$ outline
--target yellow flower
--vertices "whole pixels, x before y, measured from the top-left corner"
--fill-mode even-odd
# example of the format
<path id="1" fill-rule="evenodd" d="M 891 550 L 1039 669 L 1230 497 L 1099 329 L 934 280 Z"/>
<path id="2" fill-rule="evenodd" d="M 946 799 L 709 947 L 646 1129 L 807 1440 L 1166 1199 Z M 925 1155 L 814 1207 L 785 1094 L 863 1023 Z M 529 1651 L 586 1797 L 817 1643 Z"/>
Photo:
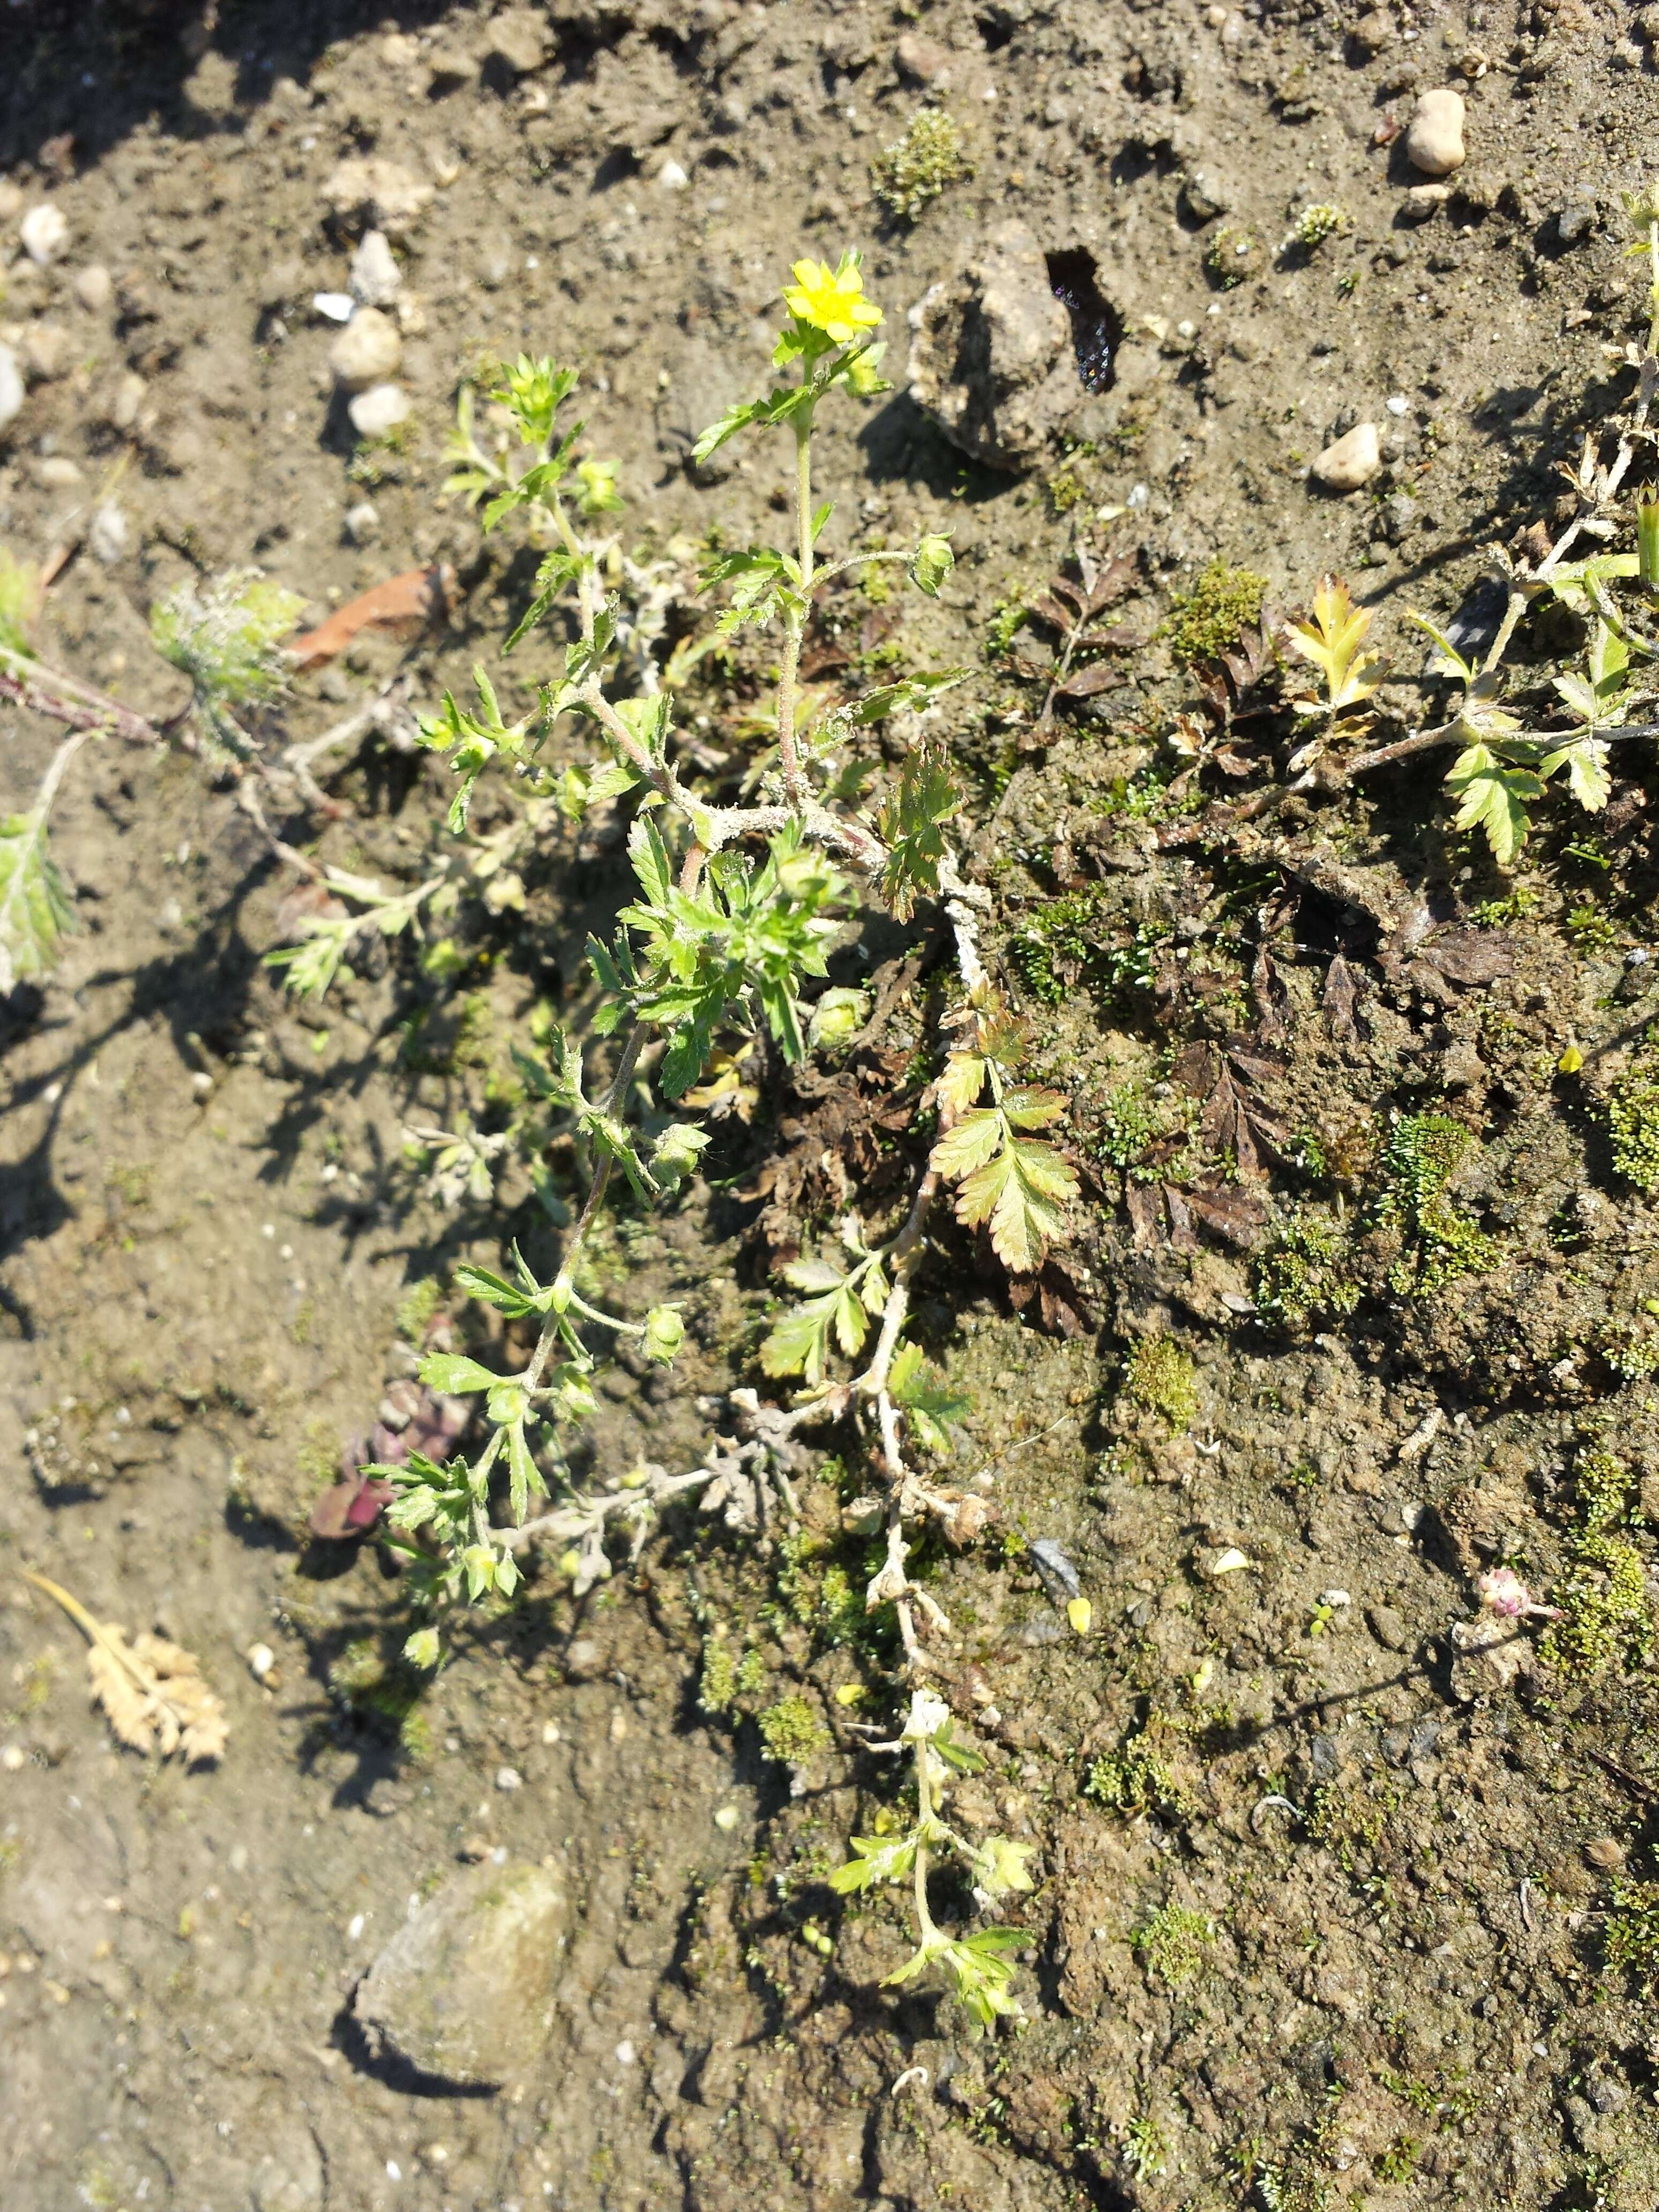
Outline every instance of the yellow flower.
<path id="1" fill-rule="evenodd" d="M 862 296 L 862 276 L 856 260 L 848 256 L 837 270 L 826 264 L 805 258 L 793 264 L 794 283 L 784 289 L 785 307 L 799 321 L 823 331 L 837 345 L 852 342 L 861 331 L 876 327 L 883 319 L 883 309 Z"/>

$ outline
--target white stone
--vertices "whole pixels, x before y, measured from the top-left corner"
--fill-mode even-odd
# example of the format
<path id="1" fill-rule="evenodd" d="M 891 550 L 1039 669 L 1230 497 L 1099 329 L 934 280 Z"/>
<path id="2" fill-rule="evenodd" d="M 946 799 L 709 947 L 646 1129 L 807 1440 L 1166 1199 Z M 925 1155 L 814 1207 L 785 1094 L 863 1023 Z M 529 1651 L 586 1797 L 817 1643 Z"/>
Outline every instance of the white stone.
<path id="1" fill-rule="evenodd" d="M 379 536 L 380 520 L 378 511 L 370 501 L 362 501 L 348 510 L 343 518 L 343 529 L 348 538 L 353 544 L 364 545 L 372 543 Z"/>
<path id="2" fill-rule="evenodd" d="M 343 325 L 349 323 L 356 309 L 356 302 L 350 293 L 319 292 L 313 295 L 312 305 L 314 312 L 331 321 Z"/>
<path id="3" fill-rule="evenodd" d="M 1465 102 L 1462 94 L 1448 87 L 1429 90 L 1419 96 L 1405 137 L 1405 154 L 1413 167 L 1430 178 L 1443 177 L 1461 167 L 1466 159 L 1464 139 Z"/>
<path id="4" fill-rule="evenodd" d="M 250 1669 L 257 1680 L 263 1680 L 270 1674 L 276 1662 L 276 1656 L 270 1646 L 263 1643 L 257 1643 L 250 1648 L 246 1656 Z"/>
<path id="5" fill-rule="evenodd" d="M 352 256 L 348 283 L 352 297 L 364 307 L 383 307 L 393 303 L 401 286 L 401 276 L 385 233 L 373 229 L 367 232 Z"/>
<path id="6" fill-rule="evenodd" d="M 22 377 L 15 355 L 9 347 L 0 344 L 0 432 L 3 432 L 19 414 L 24 404 L 25 392 Z"/>
<path id="7" fill-rule="evenodd" d="M 75 488 L 84 481 L 82 471 L 74 460 L 66 456 L 52 455 L 37 459 L 33 465 L 33 472 L 38 483 L 46 490 L 64 490 Z"/>
<path id="8" fill-rule="evenodd" d="M 330 349 L 330 365 L 337 383 L 348 392 L 362 393 L 371 386 L 381 385 L 395 374 L 401 359 L 402 340 L 396 323 L 378 308 L 361 307 Z"/>
<path id="9" fill-rule="evenodd" d="M 109 271 L 100 264 L 91 264 L 76 273 L 73 287 L 76 299 L 83 308 L 91 313 L 101 313 L 108 307 L 112 295 L 112 283 Z"/>
<path id="10" fill-rule="evenodd" d="M 19 236 L 26 252 L 36 265 L 44 268 L 60 259 L 67 249 L 70 236 L 68 222 L 59 210 L 52 203 L 42 203 L 29 210 L 19 224 Z"/>
<path id="11" fill-rule="evenodd" d="M 1370 422 L 1362 422 L 1325 448 L 1312 465 L 1313 477 L 1332 490 L 1347 494 L 1362 487 L 1377 474 L 1382 465 L 1377 428 Z"/>
<path id="12" fill-rule="evenodd" d="M 657 174 L 656 182 L 663 189 L 678 191 L 685 189 L 689 183 L 689 175 L 677 161 L 668 159 L 664 161 Z"/>
<path id="13" fill-rule="evenodd" d="M 349 403 L 348 411 L 353 428 L 360 437 L 374 441 L 383 438 L 409 416 L 412 405 L 405 392 L 398 385 L 384 381 L 357 393 Z"/>
<path id="14" fill-rule="evenodd" d="M 145 380 L 135 373 L 130 371 L 124 374 L 116 388 L 111 405 L 110 419 L 114 427 L 124 431 L 131 429 L 136 423 L 148 389 Z"/>

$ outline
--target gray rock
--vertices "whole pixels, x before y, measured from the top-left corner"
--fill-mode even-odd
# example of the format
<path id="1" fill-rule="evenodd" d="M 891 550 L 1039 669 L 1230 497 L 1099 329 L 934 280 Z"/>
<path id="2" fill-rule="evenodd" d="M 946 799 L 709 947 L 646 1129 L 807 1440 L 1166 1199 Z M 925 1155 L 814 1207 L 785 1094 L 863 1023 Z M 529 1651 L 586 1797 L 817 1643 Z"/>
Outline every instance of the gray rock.
<path id="1" fill-rule="evenodd" d="M 1416 526 L 1419 519 L 1418 503 L 1408 492 L 1400 491 L 1389 495 L 1382 505 L 1383 532 L 1391 544 L 1401 543 Z"/>
<path id="2" fill-rule="evenodd" d="M 550 2027 L 559 1965 L 572 1917 L 563 1883 L 552 1870 L 533 1866 L 499 1867 L 487 1862 L 454 1877 L 404 1925 L 379 1955 L 353 1998 L 355 2014 L 379 2052 L 400 2057 L 422 2071 L 467 2085 L 500 2086 L 533 2064 Z"/>
<path id="3" fill-rule="evenodd" d="M 373 229 L 367 231 L 354 252 L 349 266 L 349 288 L 352 297 L 362 307 L 385 307 L 392 304 L 401 287 L 401 275 L 385 233 Z"/>
<path id="4" fill-rule="evenodd" d="M 1579 195 L 1568 201 L 1555 216 L 1558 240 L 1563 247 L 1570 248 L 1581 243 L 1593 229 L 1597 221 L 1599 210 L 1593 197 Z"/>
<path id="5" fill-rule="evenodd" d="M 106 501 L 95 511 L 88 529 L 88 542 L 95 558 L 105 566 L 117 565 L 131 548 L 131 531 L 125 512 L 114 500 Z"/>
<path id="6" fill-rule="evenodd" d="M 910 395 L 957 447 L 988 466 L 1018 473 L 1031 468 L 1084 395 L 1073 356 L 1069 317 L 1050 288 L 1044 256 L 1034 235 L 1017 219 L 996 227 L 960 275 L 934 286 L 911 311 Z"/>

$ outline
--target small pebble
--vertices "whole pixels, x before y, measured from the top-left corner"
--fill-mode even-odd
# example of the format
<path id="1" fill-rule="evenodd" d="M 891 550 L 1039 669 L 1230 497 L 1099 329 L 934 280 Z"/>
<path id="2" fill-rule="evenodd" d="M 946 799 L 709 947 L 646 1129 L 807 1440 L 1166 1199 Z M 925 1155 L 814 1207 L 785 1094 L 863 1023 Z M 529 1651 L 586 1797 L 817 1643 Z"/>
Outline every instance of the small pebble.
<path id="1" fill-rule="evenodd" d="M 1421 222 L 1431 218 L 1450 198 L 1450 188 L 1443 184 L 1421 184 L 1408 187 L 1403 197 L 1401 213 L 1408 222 Z"/>
<path id="2" fill-rule="evenodd" d="M 1190 219 L 1200 223 L 1206 222 L 1228 211 L 1234 203 L 1231 192 L 1208 169 L 1195 169 L 1188 173 L 1182 185 L 1180 197 L 1182 208 Z"/>
<path id="3" fill-rule="evenodd" d="M 372 228 L 366 233 L 352 256 L 348 283 L 352 297 L 363 307 L 382 307 L 392 304 L 401 287 L 401 275 L 385 234 Z"/>
<path id="4" fill-rule="evenodd" d="M 1379 472 L 1382 463 L 1376 426 L 1363 422 L 1324 449 L 1312 465 L 1312 476 L 1328 489 L 1344 495 L 1362 488 Z"/>
<path id="5" fill-rule="evenodd" d="M 495 1786 L 498 1791 L 511 1792 L 518 1790 L 523 1786 L 523 1778 L 517 1770 L 510 1766 L 504 1765 L 497 1769 L 495 1778 Z"/>
<path id="6" fill-rule="evenodd" d="M 1607 1870 L 1616 1869 L 1625 1863 L 1626 1853 L 1622 1844 L 1614 1838 L 1602 1837 L 1592 1840 L 1585 1845 L 1585 1857 L 1593 1866 Z"/>
<path id="7" fill-rule="evenodd" d="M 348 538 L 353 544 L 364 545 L 373 543 L 380 533 L 380 514 L 371 501 L 362 501 L 348 510 L 343 518 L 343 529 Z"/>
<path id="8" fill-rule="evenodd" d="M 1397 1652 L 1402 1650 L 1409 1641 L 1409 1632 L 1401 1614 L 1392 1607 L 1380 1603 L 1367 1607 L 1367 1620 L 1377 1641 L 1387 1650 Z"/>
<path id="9" fill-rule="evenodd" d="M 249 1649 L 246 1656 L 250 1669 L 257 1680 L 263 1681 L 270 1673 L 276 1662 L 276 1655 L 270 1646 L 263 1643 L 257 1643 Z"/>
<path id="10" fill-rule="evenodd" d="M 125 511 L 112 499 L 101 504 L 94 514 L 88 529 L 88 545 L 95 558 L 104 566 L 113 566 L 124 558 L 130 548 L 131 533 Z"/>
<path id="11" fill-rule="evenodd" d="M 942 45 L 911 32 L 899 37 L 895 48 L 895 58 L 900 75 L 910 83 L 924 87 L 934 85 L 943 78 L 949 66 L 949 52 Z"/>
<path id="12" fill-rule="evenodd" d="M 723 1832 L 729 1833 L 737 1827 L 740 1815 L 736 1806 L 727 1804 L 717 1808 L 714 1815 L 714 1825 Z"/>
<path id="13" fill-rule="evenodd" d="M 42 489 L 49 490 L 64 490 L 75 488 L 83 482 L 82 471 L 74 461 L 66 456 L 52 455 L 37 459 L 33 465 L 33 475 Z"/>
<path id="14" fill-rule="evenodd" d="M 314 312 L 329 320 L 343 325 L 349 321 L 356 304 L 349 293 L 319 292 L 313 295 L 312 304 Z"/>
<path id="15" fill-rule="evenodd" d="M 371 440 L 383 439 L 410 416 L 412 404 L 401 386 L 383 381 L 356 393 L 348 404 L 348 415 L 358 436 Z"/>
<path id="16" fill-rule="evenodd" d="M 27 1755 L 21 1747 L 8 1744 L 0 1753 L 0 1767 L 9 1772 L 17 1772 L 27 1764 Z"/>
<path id="17" fill-rule="evenodd" d="M 394 375 L 401 360 L 402 341 L 396 322 L 379 309 L 366 307 L 358 311 L 330 349 L 330 366 L 338 384 L 349 392 L 362 392 L 371 386 L 381 385 Z"/>
<path id="18" fill-rule="evenodd" d="M 144 379 L 132 372 L 126 372 L 120 379 L 110 404 L 109 420 L 114 428 L 125 431 L 132 428 L 135 425 L 148 388 Z"/>
<path id="19" fill-rule="evenodd" d="M 1365 58 L 1373 58 L 1390 44 L 1395 37 L 1395 26 L 1389 15 L 1380 9 L 1372 9 L 1361 15 L 1352 26 L 1351 35 L 1356 51 Z"/>
<path id="20" fill-rule="evenodd" d="M 100 264 L 92 264 L 79 270 L 75 276 L 73 289 L 77 301 L 83 308 L 91 313 L 101 313 L 108 307 L 112 295 L 112 282 L 109 271 Z"/>
<path id="21" fill-rule="evenodd" d="M 42 320 L 30 325 L 24 333 L 22 343 L 25 369 L 32 380 L 51 381 L 66 374 L 71 363 L 72 348 L 69 332 L 60 325 Z"/>
<path id="22" fill-rule="evenodd" d="M 671 158 L 664 161 L 657 173 L 656 181 L 659 187 L 665 190 L 679 191 L 686 189 L 690 181 L 688 174 L 678 162 Z"/>
<path id="23" fill-rule="evenodd" d="M 70 237 L 68 222 L 59 210 L 51 203 L 42 203 L 29 210 L 19 225 L 18 236 L 29 258 L 38 266 L 45 269 L 61 258 L 67 249 Z"/>
<path id="24" fill-rule="evenodd" d="M 0 432 L 3 432 L 21 410 L 25 399 L 25 389 L 21 374 L 15 356 L 9 347 L 0 343 Z"/>
<path id="25" fill-rule="evenodd" d="M 549 58 L 554 44 L 552 33 L 544 16 L 526 8 L 512 8 L 489 24 L 489 58 L 515 76 L 529 75 L 542 68 Z"/>
<path id="26" fill-rule="evenodd" d="M 1465 101 L 1462 94 L 1448 87 L 1426 91 L 1419 98 L 1406 133 L 1404 143 L 1407 158 L 1418 171 L 1432 179 L 1446 176 L 1462 166 L 1466 159 L 1464 136 Z"/>

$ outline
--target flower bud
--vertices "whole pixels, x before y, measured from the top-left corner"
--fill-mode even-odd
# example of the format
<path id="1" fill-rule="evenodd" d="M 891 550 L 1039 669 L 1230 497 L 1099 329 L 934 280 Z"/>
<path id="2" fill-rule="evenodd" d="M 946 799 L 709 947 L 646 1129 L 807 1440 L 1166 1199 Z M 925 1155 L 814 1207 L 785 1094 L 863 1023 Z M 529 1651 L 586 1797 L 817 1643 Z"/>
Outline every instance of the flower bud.
<path id="1" fill-rule="evenodd" d="M 672 1361 L 681 1347 L 684 1334 L 684 1322 L 678 1310 L 672 1306 L 659 1306 L 650 1310 L 646 1319 L 642 1348 L 647 1358 L 665 1364 Z"/>

